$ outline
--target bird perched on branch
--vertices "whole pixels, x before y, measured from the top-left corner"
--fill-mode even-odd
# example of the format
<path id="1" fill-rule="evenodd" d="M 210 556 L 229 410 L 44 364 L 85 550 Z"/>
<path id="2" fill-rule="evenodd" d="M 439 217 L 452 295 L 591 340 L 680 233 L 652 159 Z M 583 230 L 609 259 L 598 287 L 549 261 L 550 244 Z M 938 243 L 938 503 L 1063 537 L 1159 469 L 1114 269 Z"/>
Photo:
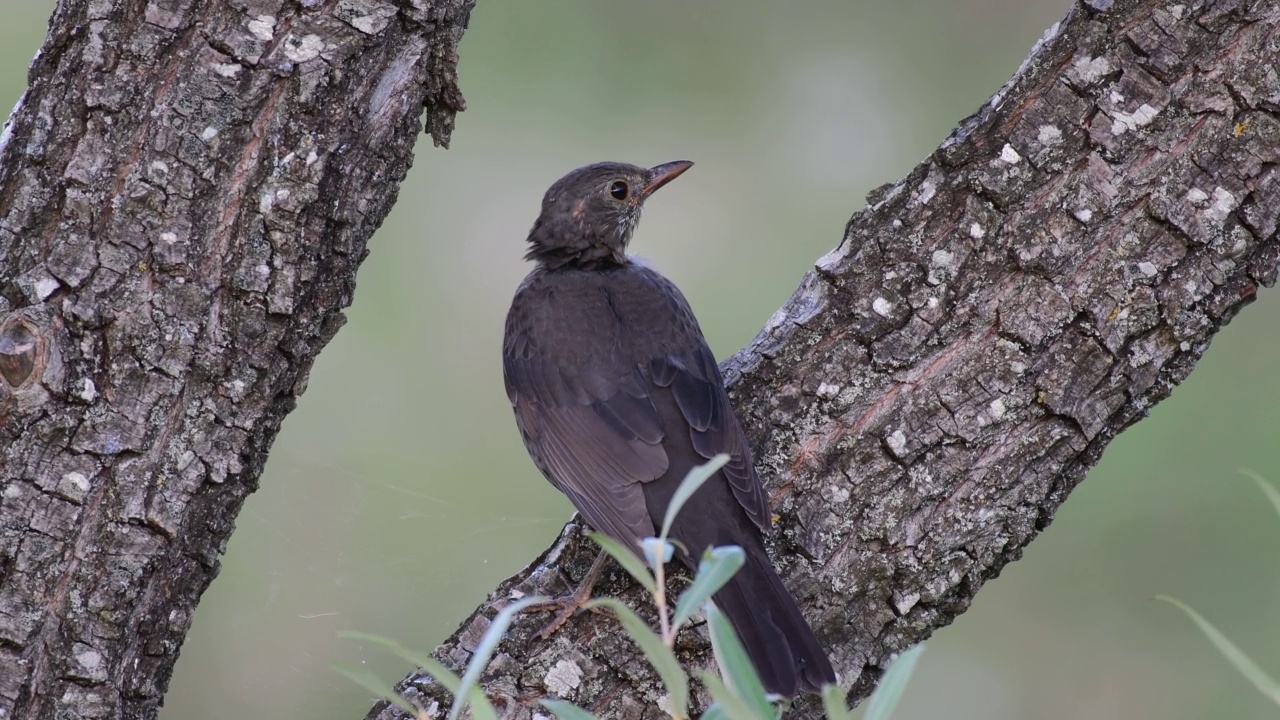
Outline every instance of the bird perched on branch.
<path id="1" fill-rule="evenodd" d="M 690 498 L 677 517 L 669 535 L 680 544 L 679 560 L 692 569 L 707 546 L 739 545 L 746 552 L 745 566 L 713 597 L 739 635 L 767 690 L 788 697 L 835 681 L 834 669 L 766 555 L 762 537 L 772 520 L 747 441 L 729 401 L 718 367 L 686 299 L 671 281 L 625 253 L 647 198 L 693 165 L 678 160 L 648 169 L 612 161 L 576 169 L 552 185 L 543 198 L 541 213 L 530 232 L 527 258 L 537 264 L 518 288 L 506 320 L 503 365 L 506 387 L 525 446 L 541 473 L 568 498 L 593 528 L 639 551 L 639 540 L 655 535 L 674 492 L 689 470 L 724 452 L 731 460 Z"/>

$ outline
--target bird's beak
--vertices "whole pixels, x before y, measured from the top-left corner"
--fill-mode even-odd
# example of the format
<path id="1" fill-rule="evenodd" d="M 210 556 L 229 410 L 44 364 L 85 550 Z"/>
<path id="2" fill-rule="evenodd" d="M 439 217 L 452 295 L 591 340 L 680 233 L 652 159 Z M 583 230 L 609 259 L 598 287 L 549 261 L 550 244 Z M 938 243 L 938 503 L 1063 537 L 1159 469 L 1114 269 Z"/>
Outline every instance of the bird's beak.
<path id="1" fill-rule="evenodd" d="M 677 177 L 695 164 L 690 161 L 680 160 L 666 163 L 654 167 L 649 170 L 649 181 L 642 189 L 642 198 L 648 196 Z"/>

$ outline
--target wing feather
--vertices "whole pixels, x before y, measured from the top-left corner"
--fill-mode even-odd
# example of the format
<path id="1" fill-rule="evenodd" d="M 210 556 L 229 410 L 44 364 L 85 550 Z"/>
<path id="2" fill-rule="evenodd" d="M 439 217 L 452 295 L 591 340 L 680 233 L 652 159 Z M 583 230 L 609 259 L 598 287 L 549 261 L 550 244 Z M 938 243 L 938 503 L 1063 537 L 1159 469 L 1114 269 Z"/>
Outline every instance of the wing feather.
<path id="1" fill-rule="evenodd" d="M 547 358 L 520 359 L 510 356 L 504 357 L 504 373 L 507 387 L 525 443 L 543 474 L 571 500 L 593 528 L 633 546 L 640 538 L 656 534 L 644 503 L 641 484 L 661 477 L 667 470 L 668 458 L 661 444 L 663 434 L 657 415 L 647 397 L 637 398 L 617 389 L 606 397 L 596 397 L 609 391 L 609 385 L 596 379 L 590 393 L 582 383 Z"/>

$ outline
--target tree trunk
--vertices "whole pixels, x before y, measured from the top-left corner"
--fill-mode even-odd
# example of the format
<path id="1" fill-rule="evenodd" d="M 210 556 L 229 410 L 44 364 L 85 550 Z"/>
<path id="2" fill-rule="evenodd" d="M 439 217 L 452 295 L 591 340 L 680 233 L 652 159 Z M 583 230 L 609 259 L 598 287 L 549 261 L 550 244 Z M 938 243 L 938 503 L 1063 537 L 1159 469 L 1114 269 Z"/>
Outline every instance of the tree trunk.
<path id="1" fill-rule="evenodd" d="M 840 246 L 824 258 L 751 345 L 723 365 L 781 522 L 773 546 L 777 563 L 828 647 L 853 702 L 867 696 L 890 658 L 964 612 L 977 591 L 1036 536 L 1116 434 L 1139 419 L 1188 375 L 1216 331 L 1278 274 L 1280 191 L 1280 5 L 1262 0 L 1087 0 L 1047 32 L 1012 79 L 906 178 L 877 192 L 849 224 Z M 606 718 L 660 718 L 661 685 L 613 619 L 584 613 L 546 642 L 532 637 L 546 617 L 526 617 L 514 626 L 482 680 L 488 694 L 514 718 L 531 718 L 542 695 L 566 697 Z M 565 590 L 556 568 L 582 573 L 595 551 L 571 526 L 549 551 L 499 588 L 435 653 L 450 666 L 462 666 L 496 610 L 520 594 L 557 594 Z M 425 708 L 448 705 L 448 694 L 417 673 L 400 683 L 406 695 Z M 617 570 L 596 589 L 645 606 L 635 587 Z M 688 632 L 679 654 L 693 666 L 710 662 L 706 639 Z M 817 702 L 800 700 L 790 717 L 819 717 Z M 369 718 L 402 717 L 396 709 L 378 705 Z"/>
<path id="2" fill-rule="evenodd" d="M 60 0 L 24 94 L 0 140 L 0 718 L 155 717 L 198 598 L 212 580 L 242 501 L 254 489 L 282 419 L 295 405 L 316 355 L 340 327 L 369 238 L 391 208 L 423 122 L 438 144 L 446 143 L 462 99 L 456 85 L 456 52 L 473 0 Z"/>

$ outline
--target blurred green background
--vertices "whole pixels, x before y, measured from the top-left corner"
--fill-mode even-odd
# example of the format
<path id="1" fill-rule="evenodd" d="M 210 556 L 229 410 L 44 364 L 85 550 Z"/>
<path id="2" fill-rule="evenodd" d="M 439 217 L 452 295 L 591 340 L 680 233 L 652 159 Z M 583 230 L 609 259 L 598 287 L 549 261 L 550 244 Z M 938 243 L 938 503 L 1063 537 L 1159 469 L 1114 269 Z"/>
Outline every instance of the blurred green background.
<path id="1" fill-rule="evenodd" d="M 761 0 L 481 0 L 461 45 L 461 81 L 468 103 L 448 152 L 424 140 L 396 209 L 372 242 L 348 324 L 320 357 L 299 408 L 286 422 L 258 491 L 244 507 L 221 574 L 200 606 L 174 676 L 162 718 L 359 718 L 370 703 L 367 693 L 329 670 L 332 663 L 365 664 L 393 681 L 409 668 L 333 633 L 355 628 L 428 649 L 448 634 L 499 580 L 516 571 L 552 539 L 571 512 L 568 503 L 536 474 L 517 437 L 500 379 L 500 327 L 512 291 L 525 272 L 523 240 L 545 187 L 570 168 L 608 158 L 647 164 L 687 157 L 699 165 L 652 202 L 634 245 L 684 288 L 721 358 L 747 343 L 816 259 L 840 240 L 843 225 L 870 188 L 901 177 L 1008 77 L 1037 38 L 1066 11 L 1068 0 L 818 0 L 790 3 Z M 1280 672 L 1280 521 L 1236 468 L 1244 464 L 1280 480 L 1280 292 L 1271 291 L 1221 335 L 1188 383 L 1115 443 L 1040 540 L 982 592 L 972 610 L 935 636 L 900 708 L 900 718 L 1275 718 L 1275 711 L 1222 661 L 1177 610 L 1149 599 L 1164 591 L 1194 604 L 1273 672 Z M 9 107 L 23 89 L 26 65 L 43 38 L 50 0 L 4 0 L 5 22 L 0 25 L 0 102 Z"/>

